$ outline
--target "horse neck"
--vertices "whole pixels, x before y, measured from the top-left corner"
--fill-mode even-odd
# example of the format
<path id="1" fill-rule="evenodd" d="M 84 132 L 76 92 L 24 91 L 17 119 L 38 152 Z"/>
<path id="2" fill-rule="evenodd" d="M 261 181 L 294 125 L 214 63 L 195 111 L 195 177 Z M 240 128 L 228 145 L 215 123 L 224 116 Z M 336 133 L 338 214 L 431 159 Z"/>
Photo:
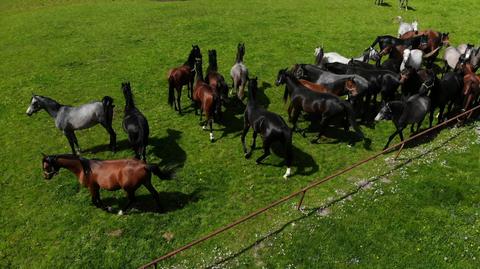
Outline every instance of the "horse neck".
<path id="1" fill-rule="evenodd" d="M 56 118 L 57 114 L 59 110 L 63 105 L 60 104 L 54 100 L 50 98 L 46 97 L 40 97 L 42 101 L 42 106 L 47 112 L 51 117 Z"/>
<path id="2" fill-rule="evenodd" d="M 130 91 L 126 94 L 125 95 L 126 103 L 125 107 L 125 111 L 129 111 L 135 109 L 136 109 L 133 98 L 131 91 Z"/>
<path id="3" fill-rule="evenodd" d="M 207 68 L 208 72 L 207 70 L 207 73 L 211 71 L 218 71 L 218 67 L 216 59 L 209 59 L 209 66 Z"/>
<path id="4" fill-rule="evenodd" d="M 286 85 L 290 94 L 292 94 L 293 90 L 300 86 L 300 82 L 294 77 L 292 76 L 294 75 L 287 74 L 286 77 Z"/>
<path id="5" fill-rule="evenodd" d="M 69 170 L 77 176 L 77 178 L 81 178 L 80 177 L 83 172 L 83 167 L 81 162 L 80 159 L 76 158 L 66 158 L 58 156 L 56 161 L 57 165 L 61 167 Z"/>
<path id="6" fill-rule="evenodd" d="M 236 63 L 242 63 L 243 61 L 243 54 L 240 53 L 240 51 L 238 51 L 236 57 Z"/>
<path id="7" fill-rule="evenodd" d="M 203 82 L 204 80 L 203 75 L 203 71 L 201 66 L 195 70 L 196 72 L 196 79 L 197 81 L 201 81 Z"/>
<path id="8" fill-rule="evenodd" d="M 189 54 L 187 61 L 183 64 L 187 66 L 188 66 L 192 69 L 193 69 L 195 64 L 195 60 L 194 56 L 193 51 Z"/>
<path id="9" fill-rule="evenodd" d="M 249 87 L 248 90 L 248 106 L 255 107 L 257 105 L 256 94 L 256 93 L 258 89 Z"/>
<path id="10" fill-rule="evenodd" d="M 394 114 L 393 118 L 398 119 L 400 118 L 403 112 L 405 106 L 405 102 L 403 101 L 393 101 L 389 103 L 390 108 Z"/>
<path id="11" fill-rule="evenodd" d="M 323 54 L 324 53 L 320 52 L 316 55 L 315 62 L 315 64 L 318 65 L 320 65 L 323 58 Z"/>

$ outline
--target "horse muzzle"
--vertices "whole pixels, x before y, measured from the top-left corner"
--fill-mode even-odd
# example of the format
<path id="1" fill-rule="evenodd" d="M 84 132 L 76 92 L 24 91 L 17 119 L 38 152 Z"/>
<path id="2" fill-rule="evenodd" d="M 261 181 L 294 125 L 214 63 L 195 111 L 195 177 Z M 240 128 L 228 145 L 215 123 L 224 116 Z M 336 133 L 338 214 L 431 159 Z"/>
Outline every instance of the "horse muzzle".
<path id="1" fill-rule="evenodd" d="M 58 171 L 46 172 L 44 170 L 43 176 L 44 174 L 44 179 L 49 180 L 58 173 Z"/>

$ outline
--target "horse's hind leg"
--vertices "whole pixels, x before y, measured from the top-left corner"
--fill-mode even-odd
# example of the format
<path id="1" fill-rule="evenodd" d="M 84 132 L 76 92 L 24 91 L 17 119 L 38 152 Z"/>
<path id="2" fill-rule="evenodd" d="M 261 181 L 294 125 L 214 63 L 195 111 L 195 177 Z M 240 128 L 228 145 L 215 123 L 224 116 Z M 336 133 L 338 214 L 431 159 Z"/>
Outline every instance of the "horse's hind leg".
<path id="1" fill-rule="evenodd" d="M 128 200 L 127 204 L 118 212 L 118 215 L 122 215 L 127 212 L 127 211 L 136 200 L 135 194 L 135 190 L 127 190 L 127 194 Z"/>
<path id="2" fill-rule="evenodd" d="M 163 209 L 160 202 L 159 194 L 158 193 L 151 183 L 151 181 L 149 180 L 145 182 L 144 185 L 148 190 L 151 194 L 156 203 L 157 207 L 159 211 L 163 211 L 161 210 Z"/>
<path id="3" fill-rule="evenodd" d="M 177 94 L 177 98 L 176 102 L 178 107 L 178 111 L 180 115 L 181 113 L 181 103 L 180 105 L 181 91 L 182 87 L 180 85 L 179 89 L 178 86 L 176 90 Z"/>
<path id="4" fill-rule="evenodd" d="M 272 142 L 270 137 L 266 137 L 263 141 L 263 144 L 264 154 L 257 159 L 256 162 L 258 164 L 260 164 L 264 159 L 270 155 L 270 147 Z"/>
<path id="5" fill-rule="evenodd" d="M 257 135 L 258 133 L 254 130 L 253 129 L 252 141 L 253 139 L 251 147 L 249 152 L 245 154 L 245 156 L 247 159 L 250 158 L 251 155 L 256 146 L 256 141 Z"/>
<path id="6" fill-rule="evenodd" d="M 209 124 L 210 128 L 210 142 L 214 142 L 213 127 L 213 118 L 211 118 L 207 120 Z"/>

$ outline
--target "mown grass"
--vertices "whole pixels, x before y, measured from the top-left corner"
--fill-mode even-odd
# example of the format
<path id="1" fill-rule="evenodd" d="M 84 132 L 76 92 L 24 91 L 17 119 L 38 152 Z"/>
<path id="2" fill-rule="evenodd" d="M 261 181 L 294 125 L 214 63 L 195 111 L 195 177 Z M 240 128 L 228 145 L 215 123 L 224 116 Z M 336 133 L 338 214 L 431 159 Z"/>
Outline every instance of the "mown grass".
<path id="1" fill-rule="evenodd" d="M 376 34 L 397 33 L 392 19 L 400 14 L 408 20 L 418 17 L 421 26 L 450 32 L 452 43 L 468 42 L 478 44 L 478 29 L 470 22 L 478 18 L 476 1 L 415 1 L 416 12 L 401 12 L 395 8 L 374 7 L 370 1 L 218 1 L 25 1 L 8 0 L 0 2 L 0 47 L 2 79 L 0 109 L 1 172 L 0 185 L 0 267 L 135 267 L 199 237 L 307 184 L 380 150 L 393 129 L 390 123 L 381 123 L 374 129 L 362 128 L 372 142 L 371 149 L 358 142 L 352 149 L 330 137 L 318 145 L 310 145 L 310 140 L 295 134 L 295 176 L 285 182 L 281 177 L 284 171 L 281 158 L 272 155 L 261 167 L 242 157 L 239 133 L 243 121 L 240 114 L 227 114 L 228 126 L 215 125 L 217 142 L 210 144 L 207 133 L 201 131 L 197 118 L 191 111 L 180 117 L 166 104 L 167 95 L 166 74 L 168 69 L 184 62 L 191 44 L 200 44 L 205 58 L 207 49 L 217 49 L 220 71 L 227 76 L 234 61 L 236 44 L 241 41 L 246 43 L 245 63 L 264 87 L 262 98 L 270 110 L 286 115 L 281 98 L 283 88 L 272 86 L 278 70 L 296 62 L 313 62 L 313 48 L 321 44 L 327 49 L 349 55 L 357 55 L 372 42 Z M 100 211 L 91 205 L 89 192 L 78 185 L 73 175 L 65 170 L 48 183 L 41 178 L 40 152 L 49 154 L 70 152 L 67 142 L 44 111 L 28 119 L 25 113 L 32 92 L 52 97 L 65 104 L 80 104 L 109 95 L 115 99 L 116 105 L 114 125 L 123 149 L 114 154 L 104 149 L 109 137 L 101 127 L 78 132 L 79 143 L 88 158 L 121 158 L 133 156 L 125 142 L 126 136 L 121 129 L 123 99 L 119 84 L 126 80 L 131 81 L 137 104 L 149 120 L 152 140 L 148 155 L 149 161 L 178 168 L 176 181 L 154 182 L 168 211 L 161 214 L 151 211 L 152 200 L 145 189 L 138 189 L 138 209 L 126 216 L 117 216 Z M 362 192 L 361 207 L 353 199 L 351 213 L 362 210 L 360 217 L 379 222 L 361 222 L 345 213 L 331 213 L 342 220 L 321 219 L 328 235 L 319 230 L 309 237 L 300 230 L 286 254 L 276 247 L 262 248 L 259 254 L 247 250 L 234 261 L 219 266 L 262 267 L 255 259 L 260 254 L 270 268 L 290 265 L 312 267 L 307 260 L 315 251 L 329 257 L 323 266 L 345 267 L 334 261 L 348 261 L 360 256 L 359 264 L 383 267 L 437 266 L 436 259 L 423 259 L 424 253 L 410 253 L 408 261 L 391 253 L 414 244 L 400 236 L 390 236 L 390 231 L 433 236 L 436 241 L 425 241 L 424 251 L 431 242 L 441 251 L 451 247 L 441 237 L 451 234 L 443 228 L 451 216 L 444 214 L 440 205 L 431 205 L 441 213 L 424 214 L 425 218 L 438 217 L 440 221 L 431 223 L 431 229 L 420 233 L 412 223 L 400 223 L 382 231 L 382 218 L 387 223 L 402 215 L 413 218 L 419 213 L 409 207 L 401 207 L 405 203 L 428 204 L 428 195 L 412 199 L 413 194 L 431 190 L 432 170 L 425 165 L 416 167 L 416 184 L 406 186 L 389 201 L 373 210 L 371 201 L 375 195 L 370 192 Z M 227 253 L 236 253 L 254 243 L 258 237 L 301 216 L 292 207 L 292 202 L 218 238 L 193 249 L 163 265 L 167 266 L 202 267 L 214 264 Z M 374 176 L 385 167 L 373 164 L 308 193 L 306 203 L 307 208 L 319 207 L 329 197 L 337 197 L 336 190 L 349 189 L 353 182 Z M 460 184 L 460 172 L 478 176 L 478 146 L 469 144 L 464 153 L 445 157 L 454 166 L 448 186 Z M 446 190 L 447 196 L 458 192 L 466 198 L 465 212 L 478 210 L 478 183 Z M 385 247 L 379 261 L 358 254 L 362 240 L 379 244 L 369 252 Z M 123 192 L 101 192 L 103 200 L 115 207 L 126 202 Z M 462 141 L 474 142 L 473 129 L 467 127 Z M 478 221 L 474 226 L 459 227 L 458 233 L 478 231 Z M 331 236 L 327 249 L 317 246 Z M 280 232 L 280 240 L 289 241 L 288 235 Z M 371 233 L 366 239 L 354 231 Z M 465 260 L 466 267 L 476 264 L 474 260 Z M 184 97 L 183 106 L 188 109 L 189 103 Z M 443 257 L 435 251 L 430 257 Z M 385 248 L 392 241 L 397 247 Z M 398 205 L 393 211 L 388 205 Z M 340 225 L 340 232 L 332 229 Z"/>

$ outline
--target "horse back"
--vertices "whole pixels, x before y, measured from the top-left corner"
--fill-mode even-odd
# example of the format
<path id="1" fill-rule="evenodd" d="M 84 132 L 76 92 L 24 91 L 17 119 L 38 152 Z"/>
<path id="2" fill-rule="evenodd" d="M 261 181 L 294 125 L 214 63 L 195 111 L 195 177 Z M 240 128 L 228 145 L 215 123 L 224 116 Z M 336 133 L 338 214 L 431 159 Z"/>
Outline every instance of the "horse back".
<path id="1" fill-rule="evenodd" d="M 173 81 L 177 84 L 179 84 L 179 83 L 183 85 L 188 83 L 193 76 L 193 73 L 190 67 L 186 65 L 184 65 L 179 67 L 169 70 L 168 75 L 168 79 L 169 81 Z"/>
<path id="2" fill-rule="evenodd" d="M 128 189 L 135 189 L 139 187 L 149 175 L 149 172 L 144 162 L 136 159 L 122 159 L 118 160 L 111 160 L 99 161 L 91 160 L 91 167 L 92 171 L 90 176 L 90 180 L 96 183 L 100 188 L 109 190 Z"/>
<path id="3" fill-rule="evenodd" d="M 56 118 L 56 123 L 57 127 L 63 130 L 66 129 L 70 129 L 77 130 L 89 128 L 105 120 L 105 113 L 101 102 L 96 101 L 91 103 L 86 104 L 75 107 L 63 106 L 59 111 Z"/>

